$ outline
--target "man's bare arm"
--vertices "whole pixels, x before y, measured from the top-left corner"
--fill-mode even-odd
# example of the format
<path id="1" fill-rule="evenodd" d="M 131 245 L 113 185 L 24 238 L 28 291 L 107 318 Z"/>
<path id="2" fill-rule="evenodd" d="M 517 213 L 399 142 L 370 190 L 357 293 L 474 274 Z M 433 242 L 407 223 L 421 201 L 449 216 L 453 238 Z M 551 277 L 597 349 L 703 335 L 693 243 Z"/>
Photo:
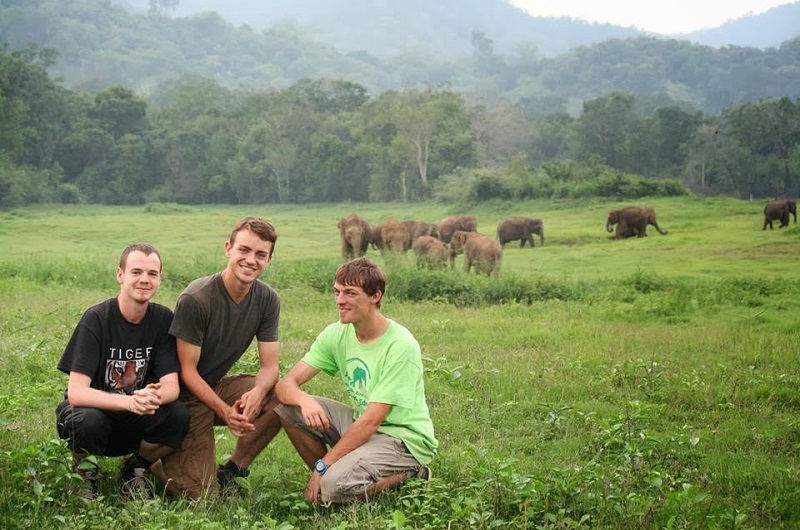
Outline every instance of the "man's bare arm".
<path id="1" fill-rule="evenodd" d="M 254 388 L 241 396 L 243 414 L 253 420 L 260 412 L 268 394 L 275 386 L 278 380 L 279 374 L 278 358 L 279 356 L 279 342 L 258 342 L 257 346 L 259 355 L 260 367 L 256 375 Z"/>

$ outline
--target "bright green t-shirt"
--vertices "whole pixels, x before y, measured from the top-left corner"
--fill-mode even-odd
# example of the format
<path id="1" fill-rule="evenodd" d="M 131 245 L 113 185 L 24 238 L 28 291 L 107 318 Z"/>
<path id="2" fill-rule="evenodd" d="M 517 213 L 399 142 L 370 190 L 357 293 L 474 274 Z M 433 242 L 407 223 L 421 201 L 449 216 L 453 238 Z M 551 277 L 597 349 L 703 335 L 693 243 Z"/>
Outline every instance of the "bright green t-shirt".
<path id="1" fill-rule="evenodd" d="M 411 333 L 399 323 L 393 321 L 381 338 L 364 345 L 358 341 L 352 324 L 333 323 L 325 328 L 316 339 L 302 361 L 332 376 L 340 375 L 354 410 L 354 420 L 364 413 L 368 403 L 373 402 L 392 405 L 378 431 L 403 441 L 410 452 L 420 464 L 427 465 L 433 457 L 438 446 L 425 397 L 420 346 Z"/>

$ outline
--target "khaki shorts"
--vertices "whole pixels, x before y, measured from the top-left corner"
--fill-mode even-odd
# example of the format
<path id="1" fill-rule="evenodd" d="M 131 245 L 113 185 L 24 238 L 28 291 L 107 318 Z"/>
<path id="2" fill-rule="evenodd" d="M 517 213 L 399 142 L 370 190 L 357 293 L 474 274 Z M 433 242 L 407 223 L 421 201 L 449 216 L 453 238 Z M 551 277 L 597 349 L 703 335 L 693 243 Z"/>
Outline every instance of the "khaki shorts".
<path id="1" fill-rule="evenodd" d="M 191 416 L 189 431 L 183 441 L 181 450 L 172 453 L 162 459 L 163 476 L 168 478 L 168 488 L 171 493 L 185 497 L 198 498 L 206 494 L 213 496 L 217 495 L 216 452 L 214 426 L 226 425 L 224 419 L 216 415 L 212 410 L 193 396 L 184 400 Z M 245 393 L 254 387 L 255 377 L 251 375 L 224 376 L 213 388 L 216 394 L 230 406 Z M 268 410 L 269 394 L 262 414 Z M 246 436 L 256 436 L 260 433 L 254 432 Z"/>
<path id="2" fill-rule="evenodd" d="M 417 470 L 420 465 L 401 440 L 381 433 L 375 433 L 363 444 L 334 463 L 322 477 L 321 484 L 321 501 L 325 503 L 337 503 L 351 500 L 355 497 L 366 497 L 369 487 L 383 478 L 401 473 Z M 325 410 L 330 423 L 329 429 L 323 433 L 311 429 L 304 422 L 299 407 L 282 405 L 275 408 L 276 413 L 289 424 L 330 446 L 334 446 L 353 423 L 353 409 L 336 401 L 323 397 L 313 396 Z"/>

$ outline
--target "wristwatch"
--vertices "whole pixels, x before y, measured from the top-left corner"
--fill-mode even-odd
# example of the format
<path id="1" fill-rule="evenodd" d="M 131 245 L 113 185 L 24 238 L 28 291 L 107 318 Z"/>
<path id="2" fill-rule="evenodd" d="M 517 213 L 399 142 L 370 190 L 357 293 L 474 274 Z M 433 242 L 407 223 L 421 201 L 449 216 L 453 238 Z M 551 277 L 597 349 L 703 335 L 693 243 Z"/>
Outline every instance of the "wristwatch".
<path id="1" fill-rule="evenodd" d="M 320 474 L 320 475 L 324 475 L 327 470 L 328 470 L 328 466 L 322 459 L 318 459 L 315 463 L 314 466 L 314 470 Z"/>

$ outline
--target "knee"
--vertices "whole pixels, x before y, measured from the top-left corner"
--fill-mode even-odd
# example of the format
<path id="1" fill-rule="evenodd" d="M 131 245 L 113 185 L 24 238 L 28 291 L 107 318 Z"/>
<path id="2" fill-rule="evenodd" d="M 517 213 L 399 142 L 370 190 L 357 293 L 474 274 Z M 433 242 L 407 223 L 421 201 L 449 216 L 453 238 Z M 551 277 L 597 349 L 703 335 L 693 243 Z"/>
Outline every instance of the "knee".
<path id="1" fill-rule="evenodd" d="M 351 488 L 345 486 L 345 484 L 340 475 L 336 475 L 332 474 L 330 469 L 322 477 L 320 483 L 320 497 L 322 501 L 326 503 L 335 502 L 341 502 L 343 497 L 349 497 L 353 495 L 350 491 Z"/>
<path id="2" fill-rule="evenodd" d="M 215 463 L 215 444 L 212 432 L 201 434 L 197 437 L 191 436 L 187 437 L 182 448 L 162 458 L 162 475 L 160 479 L 166 482 L 167 488 L 171 494 L 178 498 L 197 499 L 204 497 L 214 497 L 217 493 L 217 467 Z"/>
<path id="3" fill-rule="evenodd" d="M 324 502 L 343 502 L 351 498 L 364 496 L 375 481 L 375 479 L 367 468 L 360 462 L 355 465 L 348 468 L 340 469 L 336 469 L 336 465 L 332 466 L 323 476 L 320 483 L 321 499 Z"/>
<path id="4" fill-rule="evenodd" d="M 189 429 L 191 421 L 191 413 L 184 403 L 180 401 L 174 401 L 167 406 L 169 415 L 168 420 L 170 424 L 174 426 L 175 429 L 181 431 L 185 435 Z"/>
<path id="5" fill-rule="evenodd" d="M 282 404 L 278 403 L 274 408 L 274 412 L 279 418 L 283 426 L 291 426 L 304 425 L 304 423 L 299 407 Z"/>
<path id="6" fill-rule="evenodd" d="M 92 408 L 84 408 L 70 407 L 62 411 L 58 418 L 58 430 L 60 438 L 69 440 L 70 449 L 77 453 L 86 453 L 102 455 L 106 449 L 111 430 L 111 426 L 107 416 L 103 411 Z"/>
<path id="7" fill-rule="evenodd" d="M 277 412 L 277 408 L 282 405 L 274 392 L 269 394 L 269 399 L 266 400 L 261 410 L 261 414 L 265 414 L 275 412 Z"/>

